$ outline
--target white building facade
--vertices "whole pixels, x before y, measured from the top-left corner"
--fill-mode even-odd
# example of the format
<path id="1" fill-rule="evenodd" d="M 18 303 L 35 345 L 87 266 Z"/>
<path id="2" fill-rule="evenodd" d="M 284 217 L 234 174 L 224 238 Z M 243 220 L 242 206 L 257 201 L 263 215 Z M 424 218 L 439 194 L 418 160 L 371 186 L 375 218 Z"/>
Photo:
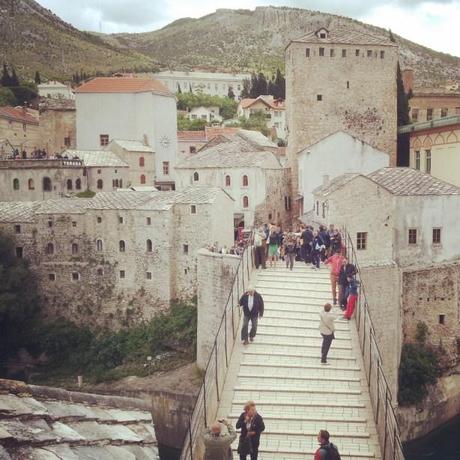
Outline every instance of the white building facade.
<path id="1" fill-rule="evenodd" d="M 47 98 L 56 99 L 75 99 L 74 93 L 71 87 L 57 81 L 50 81 L 46 83 L 42 83 L 37 85 L 39 94 L 39 96 Z"/>
<path id="2" fill-rule="evenodd" d="M 192 108 L 186 117 L 191 120 L 203 120 L 208 123 L 212 123 L 214 122 L 218 123 L 222 122 L 222 118 L 219 114 L 219 107 L 215 106 L 205 107 L 201 106 Z"/>

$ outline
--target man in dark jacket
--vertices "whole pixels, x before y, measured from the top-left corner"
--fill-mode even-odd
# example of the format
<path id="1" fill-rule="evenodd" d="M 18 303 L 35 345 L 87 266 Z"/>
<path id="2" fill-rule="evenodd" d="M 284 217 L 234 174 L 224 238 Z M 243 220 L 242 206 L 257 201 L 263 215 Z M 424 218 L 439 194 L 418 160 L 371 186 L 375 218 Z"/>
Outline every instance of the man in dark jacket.
<path id="1" fill-rule="evenodd" d="M 301 236 L 302 242 L 301 253 L 303 258 L 305 262 L 306 263 L 310 262 L 311 248 L 311 244 L 313 240 L 314 236 L 312 231 L 310 227 L 308 225 L 303 232 Z"/>
<path id="2" fill-rule="evenodd" d="M 348 292 L 348 288 L 349 284 L 348 279 L 349 277 L 353 277 L 357 272 L 355 265 L 349 263 L 346 257 L 343 257 L 343 263 L 341 269 L 339 273 L 339 305 L 343 311 L 347 306 Z"/>
<path id="3" fill-rule="evenodd" d="M 256 407 L 254 401 L 248 401 L 244 407 L 244 411 L 240 416 L 236 424 L 236 428 L 241 430 L 238 452 L 241 460 L 246 460 L 248 455 L 250 455 L 251 460 L 257 460 L 261 434 L 265 429 L 264 421 L 261 415 L 257 413 Z M 244 442 L 249 439 L 249 443 L 250 449 L 247 449 L 248 446 Z"/>
<path id="4" fill-rule="evenodd" d="M 247 292 L 240 298 L 239 304 L 243 309 L 244 318 L 241 333 L 241 339 L 246 346 L 248 343 L 248 331 L 249 321 L 251 321 L 251 328 L 249 335 L 251 342 L 253 341 L 257 331 L 258 317 L 262 318 L 264 311 L 264 304 L 262 296 L 255 291 L 254 287 L 250 286 Z"/>

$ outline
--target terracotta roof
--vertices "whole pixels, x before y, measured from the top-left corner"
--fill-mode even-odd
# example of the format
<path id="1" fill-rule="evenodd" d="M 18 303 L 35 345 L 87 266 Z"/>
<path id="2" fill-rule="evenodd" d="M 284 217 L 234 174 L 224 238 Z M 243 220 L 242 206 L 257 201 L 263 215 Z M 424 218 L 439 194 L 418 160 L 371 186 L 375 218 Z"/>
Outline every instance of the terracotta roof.
<path id="1" fill-rule="evenodd" d="M 0 118 L 5 118 L 9 120 L 27 124 L 35 125 L 39 125 L 39 121 L 34 117 L 19 107 L 14 107 L 7 106 L 3 107 L 0 107 Z"/>
<path id="2" fill-rule="evenodd" d="M 240 128 L 232 127 L 205 127 L 205 131 L 206 135 L 208 141 L 220 135 L 226 136 L 230 136 L 236 133 L 239 129 Z"/>
<path id="3" fill-rule="evenodd" d="M 207 141 L 206 132 L 204 131 L 177 131 L 178 141 L 200 141 L 205 142 Z"/>
<path id="4" fill-rule="evenodd" d="M 250 98 L 242 99 L 240 103 L 241 107 L 245 109 L 250 107 L 257 102 L 261 102 L 265 104 L 269 107 L 275 110 L 285 110 L 285 105 L 284 100 L 277 100 L 271 97 L 264 96 L 260 96 L 256 98 Z"/>
<path id="5" fill-rule="evenodd" d="M 156 94 L 175 97 L 174 96 L 163 83 L 157 80 L 126 77 L 97 77 L 83 84 L 75 90 L 76 93 L 134 93 L 151 92 Z"/>

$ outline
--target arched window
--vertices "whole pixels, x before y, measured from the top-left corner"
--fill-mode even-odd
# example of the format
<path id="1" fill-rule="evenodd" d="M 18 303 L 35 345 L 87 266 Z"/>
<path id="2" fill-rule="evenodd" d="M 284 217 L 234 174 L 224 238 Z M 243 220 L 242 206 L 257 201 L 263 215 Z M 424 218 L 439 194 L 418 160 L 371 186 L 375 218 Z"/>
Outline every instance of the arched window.
<path id="1" fill-rule="evenodd" d="M 72 255 L 74 255 L 78 254 L 78 244 L 74 243 L 73 243 L 71 247 L 72 253 Z"/>
<path id="2" fill-rule="evenodd" d="M 139 165 L 140 167 L 144 167 L 145 165 L 145 161 L 144 157 L 140 157 L 139 160 Z"/>
<path id="3" fill-rule="evenodd" d="M 145 184 L 146 182 L 146 177 L 145 175 L 141 175 L 140 178 L 140 182 L 141 184 Z"/>
<path id="4" fill-rule="evenodd" d="M 244 175 L 242 179 L 242 183 L 244 187 L 247 187 L 248 185 L 248 176 L 246 175 Z"/>
<path id="5" fill-rule="evenodd" d="M 72 190 L 73 188 L 72 180 L 70 179 L 68 179 L 67 182 L 67 190 Z"/>
<path id="6" fill-rule="evenodd" d="M 76 191 L 77 190 L 81 190 L 81 179 L 77 178 L 75 184 Z"/>
<path id="7" fill-rule="evenodd" d="M 52 191 L 52 182 L 50 178 L 48 177 L 44 177 L 43 180 L 43 191 Z"/>
<path id="8" fill-rule="evenodd" d="M 195 171 L 193 175 L 193 179 L 195 182 L 199 181 L 199 173 Z"/>
<path id="9" fill-rule="evenodd" d="M 13 189 L 15 190 L 19 190 L 20 188 L 20 186 L 19 179 L 15 178 L 13 181 Z"/>
<path id="10" fill-rule="evenodd" d="M 225 178 L 225 185 L 226 187 L 230 187 L 231 185 L 231 179 L 230 175 L 226 175 Z"/>
<path id="11" fill-rule="evenodd" d="M 125 246 L 126 248 L 125 241 L 121 240 L 120 240 L 119 243 L 119 251 L 121 252 L 125 252 Z"/>
<path id="12" fill-rule="evenodd" d="M 33 179 L 29 179 L 28 182 L 28 189 L 30 190 L 34 190 L 34 183 Z"/>
<path id="13" fill-rule="evenodd" d="M 148 240 L 147 238 L 146 245 L 147 252 L 152 252 L 153 247 L 152 242 L 149 238 Z"/>
<path id="14" fill-rule="evenodd" d="M 48 255 L 53 255 L 54 253 L 54 244 L 50 242 L 46 245 L 45 252 Z"/>
<path id="15" fill-rule="evenodd" d="M 98 179 L 97 182 L 97 189 L 101 190 L 102 188 L 103 190 L 103 181 L 102 179 Z"/>
<path id="16" fill-rule="evenodd" d="M 249 200 L 247 196 L 244 196 L 243 199 L 243 208 L 248 208 L 249 206 Z"/>
<path id="17" fill-rule="evenodd" d="M 96 250 L 99 252 L 103 251 L 103 243 L 101 239 L 97 239 L 96 242 Z"/>

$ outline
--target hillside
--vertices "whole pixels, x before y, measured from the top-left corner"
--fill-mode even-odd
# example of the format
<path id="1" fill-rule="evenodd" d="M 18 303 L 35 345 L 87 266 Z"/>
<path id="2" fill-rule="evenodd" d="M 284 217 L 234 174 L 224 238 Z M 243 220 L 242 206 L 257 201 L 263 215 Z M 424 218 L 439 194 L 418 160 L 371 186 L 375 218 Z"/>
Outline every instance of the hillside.
<path id="1" fill-rule="evenodd" d="M 125 69 L 134 69 L 143 70 L 156 68 L 152 58 L 135 52 L 117 48 L 98 37 L 92 34 L 81 32 L 32 0 L 0 0 L 0 63 L 7 62 L 15 66 L 20 74 L 30 77 L 34 75 L 35 70 L 39 70 L 41 75 L 48 78 L 58 77 L 66 79 L 82 69 L 87 73 L 114 71 Z"/>
<path id="2" fill-rule="evenodd" d="M 301 9 L 282 7 L 259 7 L 254 10 L 218 10 L 214 13 L 198 19 L 185 18 L 174 22 L 159 30 L 140 34 L 120 34 L 108 36 L 110 43 L 125 47 L 153 57 L 163 65 L 176 69 L 197 67 L 224 70 L 249 70 L 258 69 L 273 70 L 277 67 L 283 67 L 283 51 L 290 39 L 297 38 L 318 25 L 332 25 L 338 22 L 345 22 L 355 30 L 388 36 L 388 30 L 365 24 L 349 18 Z M 411 66 L 415 71 L 417 83 L 424 86 L 434 85 L 447 79 L 460 79 L 460 58 L 437 52 L 394 35 L 400 47 L 401 67 Z"/>

